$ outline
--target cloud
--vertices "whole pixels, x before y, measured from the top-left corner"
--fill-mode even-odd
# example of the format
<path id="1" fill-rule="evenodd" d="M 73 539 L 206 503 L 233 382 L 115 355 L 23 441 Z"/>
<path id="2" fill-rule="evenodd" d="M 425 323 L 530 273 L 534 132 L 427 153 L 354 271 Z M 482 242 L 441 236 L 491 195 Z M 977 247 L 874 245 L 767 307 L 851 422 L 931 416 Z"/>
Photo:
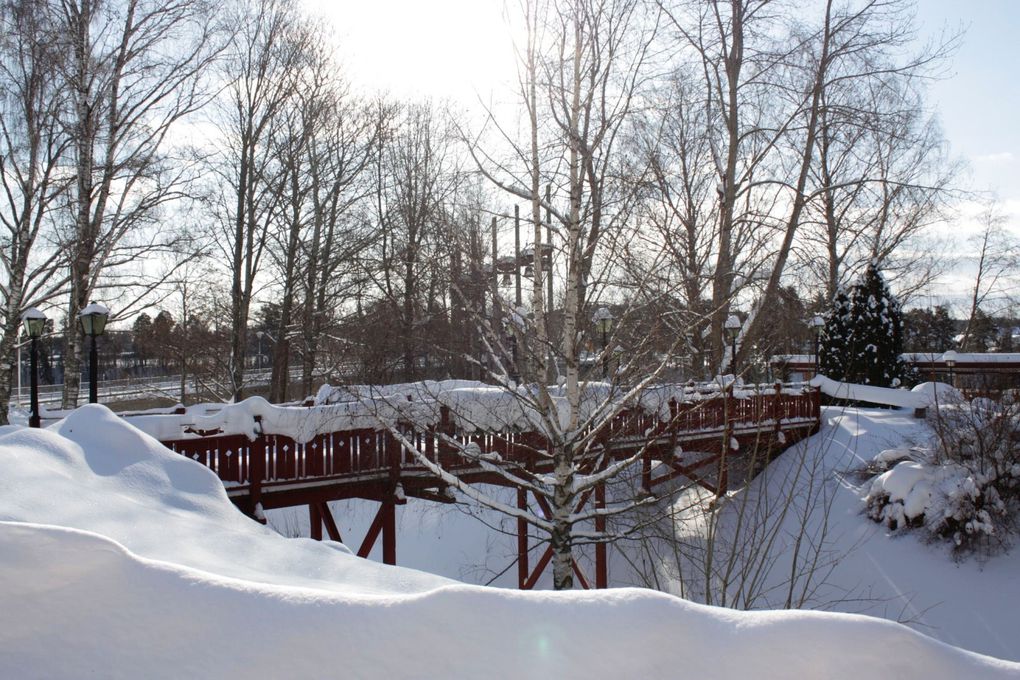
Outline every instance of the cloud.
<path id="1" fill-rule="evenodd" d="M 1006 151 L 1007 152 L 1002 152 L 979 155 L 974 158 L 974 161 L 979 163 L 1000 164 L 1008 164 L 1015 161 L 1016 157 L 1012 152 Z"/>

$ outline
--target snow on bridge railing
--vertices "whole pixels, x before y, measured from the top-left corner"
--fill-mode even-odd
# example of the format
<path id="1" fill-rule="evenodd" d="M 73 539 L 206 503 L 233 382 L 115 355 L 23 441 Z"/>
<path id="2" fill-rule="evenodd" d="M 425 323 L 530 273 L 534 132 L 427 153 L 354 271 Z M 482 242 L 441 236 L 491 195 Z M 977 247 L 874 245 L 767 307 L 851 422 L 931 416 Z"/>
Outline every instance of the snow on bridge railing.
<path id="1" fill-rule="evenodd" d="M 262 434 L 284 435 L 298 442 L 307 442 L 322 434 L 352 430 L 384 430 L 404 423 L 422 429 L 438 426 L 447 410 L 454 429 L 464 432 L 546 431 L 547 424 L 533 389 L 499 387 L 471 381 L 429 381 L 385 386 L 323 386 L 310 406 L 276 406 L 257 396 L 236 404 L 201 404 L 172 412 L 137 412 L 129 418 L 134 425 L 161 441 L 196 438 L 211 434 L 242 435 L 252 440 Z M 617 417 L 643 414 L 667 423 L 683 416 L 684 422 L 698 429 L 719 426 L 725 410 L 724 398 L 731 398 L 730 419 L 742 422 L 756 422 L 777 417 L 782 419 L 818 417 L 809 395 L 817 392 L 805 383 L 760 385 L 744 385 L 723 380 L 707 384 L 653 385 L 642 391 L 638 398 L 625 403 L 620 393 L 606 383 L 589 383 L 580 396 L 579 421 L 603 422 L 612 413 Z M 559 427 L 565 430 L 571 418 L 564 389 L 552 386 L 549 390 Z"/>
<path id="2" fill-rule="evenodd" d="M 548 437 L 530 420 L 536 415 L 518 405 L 516 414 L 509 411 L 523 396 L 503 388 L 459 381 L 368 388 L 363 386 L 321 390 L 315 406 L 275 406 L 258 397 L 236 404 L 198 405 L 174 412 L 142 412 L 128 417 L 130 422 L 176 451 L 213 469 L 228 487 L 255 498 L 265 486 L 284 482 L 392 476 L 424 468 L 393 434 L 397 431 L 429 459 L 456 473 L 470 463 L 459 458 L 458 446 L 478 445 L 483 452 L 497 454 L 501 460 L 533 465 L 549 446 Z M 819 391 L 803 384 L 751 386 L 723 382 L 723 389 L 688 385 L 657 385 L 633 404 L 618 404 L 614 416 L 596 420 L 595 443 L 612 443 L 615 452 L 655 441 L 669 449 L 681 440 L 713 438 L 728 431 L 738 434 L 770 432 L 817 426 L 820 416 Z M 480 414 L 488 418 L 489 430 L 479 428 Z M 609 385 L 601 385 L 604 399 L 613 397 Z"/>

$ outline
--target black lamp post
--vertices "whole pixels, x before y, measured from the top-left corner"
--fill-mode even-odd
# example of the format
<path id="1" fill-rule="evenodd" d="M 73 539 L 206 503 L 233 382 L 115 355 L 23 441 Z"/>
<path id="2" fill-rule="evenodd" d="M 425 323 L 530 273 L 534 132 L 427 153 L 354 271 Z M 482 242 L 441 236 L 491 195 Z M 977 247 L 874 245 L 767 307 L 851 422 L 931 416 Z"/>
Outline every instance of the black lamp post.
<path id="1" fill-rule="evenodd" d="M 736 375 L 737 371 L 737 365 L 736 342 L 741 327 L 741 323 L 739 319 L 736 315 L 731 315 L 725 320 L 724 328 L 730 340 L 731 346 L 731 357 L 730 370 L 732 374 Z"/>
<path id="2" fill-rule="evenodd" d="M 109 311 L 104 305 L 92 303 L 82 309 L 78 315 L 84 334 L 91 338 L 89 378 L 90 378 L 89 403 L 98 403 L 98 359 L 96 338 L 104 333 Z"/>
<path id="3" fill-rule="evenodd" d="M 814 374 L 818 376 L 820 368 L 820 358 L 819 354 L 820 350 L 820 333 L 825 324 L 824 320 L 820 315 L 815 315 L 809 323 L 814 335 Z"/>
<path id="4" fill-rule="evenodd" d="M 608 337 L 612 329 L 614 318 L 612 314 L 608 308 L 601 307 L 594 314 L 593 319 L 599 332 L 601 333 L 601 339 L 603 358 L 603 379 L 608 379 L 609 367 Z"/>
<path id="5" fill-rule="evenodd" d="M 38 369 L 37 365 L 38 355 L 38 341 L 43 332 L 47 318 L 41 311 L 33 307 L 26 310 L 21 317 L 30 338 L 30 408 L 29 427 L 39 428 L 41 424 L 38 396 Z"/>

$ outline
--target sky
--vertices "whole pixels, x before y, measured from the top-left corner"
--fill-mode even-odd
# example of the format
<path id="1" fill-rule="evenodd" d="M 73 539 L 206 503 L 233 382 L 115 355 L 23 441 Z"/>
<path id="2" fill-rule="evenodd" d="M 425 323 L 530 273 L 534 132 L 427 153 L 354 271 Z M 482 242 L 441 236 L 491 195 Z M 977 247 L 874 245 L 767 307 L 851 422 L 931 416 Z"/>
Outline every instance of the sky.
<path id="1" fill-rule="evenodd" d="M 1020 66 L 1020 0 L 916 0 L 918 43 L 944 32 L 964 32 L 943 77 L 930 85 L 930 104 L 939 119 L 954 158 L 963 161 L 965 187 L 987 194 L 960 203 L 956 218 L 941 230 L 955 253 L 969 252 L 965 238 L 979 230 L 977 219 L 983 197 L 995 196 L 1014 233 L 1020 234 L 1020 82 L 1017 71 Z M 479 99 L 487 101 L 515 78 L 513 50 L 503 13 L 503 0 L 305 0 L 311 9 L 332 23 L 343 62 L 354 82 L 368 89 L 380 89 L 398 97 L 428 97 L 451 100 L 464 107 L 476 107 Z M 930 299 L 960 304 L 973 267 L 964 260 L 930 292 Z"/>

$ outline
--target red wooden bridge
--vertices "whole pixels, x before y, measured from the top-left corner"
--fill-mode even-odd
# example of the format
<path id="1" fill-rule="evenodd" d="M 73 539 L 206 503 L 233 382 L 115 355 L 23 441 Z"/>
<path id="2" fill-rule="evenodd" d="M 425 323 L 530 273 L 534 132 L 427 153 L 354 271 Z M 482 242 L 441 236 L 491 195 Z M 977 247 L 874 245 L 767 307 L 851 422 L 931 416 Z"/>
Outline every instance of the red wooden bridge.
<path id="1" fill-rule="evenodd" d="M 323 525 L 331 540 L 343 541 L 327 502 L 357 498 L 380 502 L 379 510 L 356 554 L 367 557 L 381 534 L 383 562 L 396 565 L 396 506 L 405 503 L 408 496 L 443 502 L 454 502 L 447 486 L 424 466 L 406 444 L 466 482 L 512 486 L 507 477 L 478 462 L 478 458 L 499 456 L 499 466 L 516 466 L 538 474 L 552 472 L 549 441 L 541 432 L 458 432 L 448 408 L 443 407 L 439 424 L 422 430 L 403 425 L 396 434 L 382 427 L 345 430 L 321 434 L 304 443 L 280 434 L 259 434 L 253 440 L 244 435 L 215 434 L 163 441 L 168 448 L 210 467 L 223 482 L 231 500 L 245 513 L 261 519 L 263 510 L 308 505 L 312 538 L 322 540 Z M 670 400 L 668 420 L 635 409 L 623 411 L 601 426 L 588 450 L 578 460 L 580 472 L 591 472 L 610 461 L 640 456 L 641 487 L 647 494 L 666 481 L 684 476 L 717 494 L 725 492 L 733 475 L 749 476 L 781 451 L 818 430 L 820 419 L 820 393 L 810 388 L 791 390 L 778 385 L 773 389 L 735 397 L 731 391 L 687 404 Z M 528 523 L 518 518 L 518 586 L 523 589 L 532 589 L 553 555 L 549 547 L 530 569 Z M 608 586 L 606 544 L 595 544 L 595 587 Z M 606 491 L 602 484 L 578 498 L 578 511 L 591 500 L 598 507 L 606 507 Z M 547 517 L 552 513 L 545 498 L 531 493 L 531 500 Z M 529 510 L 529 493 L 517 486 L 517 507 Z M 575 563 L 579 583 L 588 589 L 590 581 Z M 472 460 L 457 452 L 474 442 Z M 596 531 L 605 531 L 605 518 L 595 518 Z"/>

